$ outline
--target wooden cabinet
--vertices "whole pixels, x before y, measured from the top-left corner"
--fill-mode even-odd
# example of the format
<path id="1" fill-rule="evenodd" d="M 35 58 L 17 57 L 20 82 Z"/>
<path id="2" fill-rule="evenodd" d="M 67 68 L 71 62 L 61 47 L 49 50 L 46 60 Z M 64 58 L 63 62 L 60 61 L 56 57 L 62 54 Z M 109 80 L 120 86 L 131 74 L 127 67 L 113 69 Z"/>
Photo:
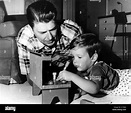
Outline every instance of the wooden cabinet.
<path id="1" fill-rule="evenodd" d="M 116 28 L 115 21 L 114 17 L 110 15 L 110 16 L 101 17 L 97 18 L 99 19 L 99 37 L 100 41 L 101 41 L 106 44 L 110 47 L 111 47 L 112 41 L 112 40 L 116 40 L 114 42 L 113 49 L 112 49 L 116 55 L 120 57 L 124 60 L 130 61 L 131 51 L 131 36 L 115 36 L 114 38 L 115 26 Z M 130 32 L 131 34 L 131 24 L 129 23 L 128 23 L 124 26 L 125 28 L 125 32 Z M 123 27 L 122 25 L 118 25 L 117 32 L 123 32 Z M 127 15 L 127 20 L 130 21 L 130 14 Z"/>
<path id="2" fill-rule="evenodd" d="M 113 46 L 113 50 L 118 56 L 122 56 L 123 47 L 121 46 L 123 45 L 122 41 L 122 37 L 116 37 L 112 36 L 114 35 L 115 28 L 114 17 L 106 17 L 104 18 L 100 18 L 99 21 L 99 38 L 102 42 L 107 44 L 107 45 L 111 47 L 112 42 L 113 38 L 115 41 Z M 122 33 L 122 29 L 121 24 L 119 27 L 118 25 L 118 30 L 116 31 L 121 31 Z"/>

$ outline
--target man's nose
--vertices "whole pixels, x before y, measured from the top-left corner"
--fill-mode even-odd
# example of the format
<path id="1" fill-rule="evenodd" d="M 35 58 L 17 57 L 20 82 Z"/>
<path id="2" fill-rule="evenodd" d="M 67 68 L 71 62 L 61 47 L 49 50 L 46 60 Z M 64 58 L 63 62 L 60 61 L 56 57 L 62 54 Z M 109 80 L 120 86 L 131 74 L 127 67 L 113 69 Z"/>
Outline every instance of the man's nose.
<path id="1" fill-rule="evenodd" d="M 50 40 L 52 39 L 52 35 L 50 31 L 47 31 L 47 39 Z"/>

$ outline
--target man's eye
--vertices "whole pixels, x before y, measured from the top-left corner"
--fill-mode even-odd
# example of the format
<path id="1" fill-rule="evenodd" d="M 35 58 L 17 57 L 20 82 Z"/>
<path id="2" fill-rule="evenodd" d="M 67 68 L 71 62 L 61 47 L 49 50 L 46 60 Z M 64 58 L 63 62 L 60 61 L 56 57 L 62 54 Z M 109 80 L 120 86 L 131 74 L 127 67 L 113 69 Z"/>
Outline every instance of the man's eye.
<path id="1" fill-rule="evenodd" d="M 43 32 L 40 32 L 40 34 L 45 34 L 47 31 Z"/>
<path id="2" fill-rule="evenodd" d="M 56 25 L 53 29 L 49 30 L 49 31 L 53 31 L 57 30 L 57 29 Z"/>

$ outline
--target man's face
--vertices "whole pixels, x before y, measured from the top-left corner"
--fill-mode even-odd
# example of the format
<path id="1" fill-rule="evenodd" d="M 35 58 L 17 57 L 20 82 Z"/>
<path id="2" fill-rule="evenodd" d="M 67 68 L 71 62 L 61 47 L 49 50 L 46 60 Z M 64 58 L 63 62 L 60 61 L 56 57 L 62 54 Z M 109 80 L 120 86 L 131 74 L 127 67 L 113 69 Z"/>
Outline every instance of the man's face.
<path id="1" fill-rule="evenodd" d="M 57 29 L 56 25 L 54 21 L 51 21 L 47 23 L 43 22 L 34 22 L 34 25 L 33 30 L 35 35 L 39 40 L 40 42 L 48 46 L 53 46 L 54 45 L 56 41 L 56 37 Z"/>

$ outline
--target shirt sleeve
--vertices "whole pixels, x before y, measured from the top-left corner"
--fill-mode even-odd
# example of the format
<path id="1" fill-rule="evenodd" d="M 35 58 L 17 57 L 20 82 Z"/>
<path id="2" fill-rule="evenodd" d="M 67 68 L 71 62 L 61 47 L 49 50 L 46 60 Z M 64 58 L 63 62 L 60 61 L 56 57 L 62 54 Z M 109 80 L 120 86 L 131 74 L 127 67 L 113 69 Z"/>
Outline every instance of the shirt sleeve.
<path id="1" fill-rule="evenodd" d="M 22 28 L 18 34 L 17 38 L 17 42 L 22 45 L 25 46 L 30 50 L 32 50 L 34 48 L 33 45 L 34 40 L 33 37 L 34 36 L 29 27 L 30 26 L 26 26 Z"/>
<path id="2" fill-rule="evenodd" d="M 19 58 L 19 62 L 21 73 L 21 74 L 26 75 L 30 74 L 29 73 L 29 63 L 30 65 L 29 61 L 30 55 L 29 50 L 32 50 L 33 48 L 33 46 L 30 40 L 29 34 L 31 37 L 32 35 L 31 36 L 30 33 L 29 28 L 28 30 L 26 25 L 26 27 L 22 28 L 18 34 L 16 41 L 17 42 L 18 52 Z"/>
<path id="3" fill-rule="evenodd" d="M 19 60 L 19 64 L 21 72 L 21 74 L 26 75 L 30 74 L 29 73 L 29 51 L 27 51 L 26 47 L 23 45 L 19 43 L 17 43 L 18 48 Z"/>
<path id="4" fill-rule="evenodd" d="M 61 29 L 62 39 L 65 45 L 67 45 L 77 36 L 81 34 L 82 34 L 82 30 L 80 26 L 78 26 L 78 24 L 70 20 L 65 20 L 61 26 Z"/>
<path id="5" fill-rule="evenodd" d="M 97 84 L 101 90 L 103 83 L 103 76 L 105 75 L 104 72 L 100 66 L 94 66 L 92 69 L 91 73 L 90 71 L 89 79 Z"/>

